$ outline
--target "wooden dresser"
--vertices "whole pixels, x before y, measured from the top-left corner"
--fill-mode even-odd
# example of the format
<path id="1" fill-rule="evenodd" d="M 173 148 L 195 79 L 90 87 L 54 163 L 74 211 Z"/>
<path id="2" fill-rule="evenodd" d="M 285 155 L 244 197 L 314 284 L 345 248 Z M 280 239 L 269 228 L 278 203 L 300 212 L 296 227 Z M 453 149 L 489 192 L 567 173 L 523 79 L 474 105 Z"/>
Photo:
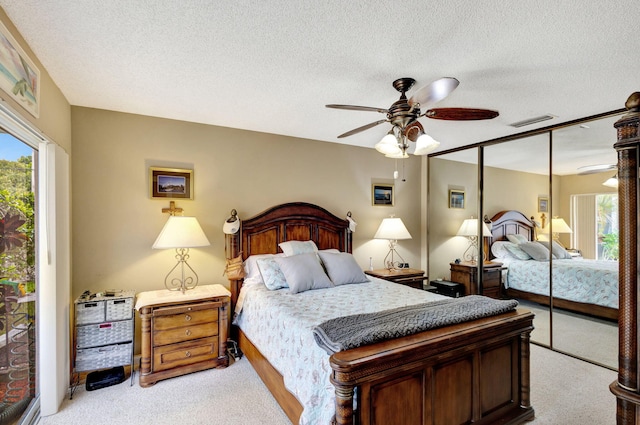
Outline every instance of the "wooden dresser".
<path id="1" fill-rule="evenodd" d="M 501 263 L 493 262 L 483 264 L 483 270 L 482 289 L 479 288 L 478 271 L 478 266 L 476 263 L 463 262 L 459 263 L 450 263 L 451 281 L 464 285 L 465 289 L 465 295 L 483 295 L 495 298 L 501 298 L 503 292 L 502 277 L 502 271 L 504 268 Z"/>
<path id="2" fill-rule="evenodd" d="M 139 293 L 136 304 L 141 320 L 141 362 L 139 383 L 141 387 L 148 387 L 160 380 L 215 367 L 225 367 L 229 364 L 226 349 L 229 324 L 230 292 L 221 285 L 204 285 L 185 292 L 162 290 Z"/>

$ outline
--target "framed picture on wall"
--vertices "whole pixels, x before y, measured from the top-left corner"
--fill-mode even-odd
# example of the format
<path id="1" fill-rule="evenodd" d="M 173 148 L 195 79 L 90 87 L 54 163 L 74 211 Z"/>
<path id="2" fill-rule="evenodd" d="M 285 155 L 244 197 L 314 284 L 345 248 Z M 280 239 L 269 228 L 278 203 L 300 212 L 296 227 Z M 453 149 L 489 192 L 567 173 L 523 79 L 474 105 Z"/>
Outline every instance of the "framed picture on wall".
<path id="1" fill-rule="evenodd" d="M 150 184 L 150 194 L 151 198 L 162 199 L 168 198 L 189 199 L 193 199 L 193 170 L 185 169 L 164 168 L 156 167 L 150 167 L 150 174 L 149 178 Z"/>
<path id="2" fill-rule="evenodd" d="M 394 185 L 386 184 L 372 184 L 372 205 L 377 206 L 394 206 Z"/>
<path id="3" fill-rule="evenodd" d="M 548 198 L 544 197 L 538 197 L 538 212 L 544 213 L 548 213 Z"/>
<path id="4" fill-rule="evenodd" d="M 0 21 L 0 42 L 2 46 L 0 57 L 0 67 L 3 69 L 0 73 L 0 87 L 20 105 L 32 115 L 37 118 L 39 117 L 40 94 L 40 71 L 22 49 L 5 26 Z"/>
<path id="5" fill-rule="evenodd" d="M 449 192 L 449 208 L 458 209 L 465 209 L 465 191 L 461 190 L 457 190 L 451 189 Z"/>

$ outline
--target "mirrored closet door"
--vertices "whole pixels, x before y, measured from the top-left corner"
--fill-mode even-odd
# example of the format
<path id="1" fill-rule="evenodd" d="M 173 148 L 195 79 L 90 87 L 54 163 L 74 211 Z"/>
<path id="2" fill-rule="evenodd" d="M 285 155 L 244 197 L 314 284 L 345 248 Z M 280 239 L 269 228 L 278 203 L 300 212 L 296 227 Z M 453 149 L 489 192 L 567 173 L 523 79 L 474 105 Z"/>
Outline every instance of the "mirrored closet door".
<path id="1" fill-rule="evenodd" d="M 500 297 L 518 299 L 522 306 L 536 313 L 532 342 L 614 369 L 617 364 L 617 189 L 614 185 L 617 159 L 615 150 L 616 132 L 613 125 L 623 111 L 613 111 L 586 119 L 481 143 L 473 147 L 430 155 L 428 162 L 428 266 L 430 278 L 461 282 L 461 275 L 452 272 L 457 261 L 471 271 L 473 283 L 465 283 L 468 292 L 494 296 L 491 271 L 500 270 Z M 472 244 L 470 236 L 459 236 L 464 219 L 481 217 L 486 222 L 478 228 L 481 233 L 485 224 L 492 238 L 477 237 L 476 257 L 465 256 Z M 451 190 L 465 193 L 465 209 L 450 208 Z M 509 233 L 518 235 L 519 243 L 506 239 Z"/>

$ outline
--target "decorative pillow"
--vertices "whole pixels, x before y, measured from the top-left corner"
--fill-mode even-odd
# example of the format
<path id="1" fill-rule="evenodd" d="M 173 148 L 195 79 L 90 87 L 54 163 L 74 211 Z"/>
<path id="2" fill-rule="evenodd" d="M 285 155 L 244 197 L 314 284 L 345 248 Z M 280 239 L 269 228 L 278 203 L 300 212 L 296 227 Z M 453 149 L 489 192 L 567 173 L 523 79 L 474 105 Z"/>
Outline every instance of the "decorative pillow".
<path id="1" fill-rule="evenodd" d="M 276 257 L 275 260 L 278 264 L 287 282 L 290 292 L 297 293 L 315 289 L 328 288 L 332 286 L 332 284 L 319 262 L 316 253 L 307 253 L 297 255 L 281 257 Z"/>
<path id="2" fill-rule="evenodd" d="M 357 263 L 354 257 L 348 253 L 333 253 L 321 251 L 318 254 L 325 268 L 330 279 L 336 286 L 341 285 L 367 282 L 369 280 Z"/>
<path id="3" fill-rule="evenodd" d="M 550 253 L 549 249 L 545 246 L 537 242 L 525 242 L 527 243 L 522 243 L 517 246 L 532 257 L 535 261 L 549 261 L 550 257 Z"/>
<path id="4" fill-rule="evenodd" d="M 276 261 L 272 258 L 263 258 L 257 260 L 257 265 L 265 285 L 269 290 L 275 290 L 288 287 L 285 277 Z"/>
<path id="5" fill-rule="evenodd" d="M 508 244 L 510 245 L 505 245 L 505 249 L 513 256 L 518 259 L 523 260 L 528 260 L 532 258 L 528 253 L 523 250 L 520 246 L 513 243 Z"/>
<path id="6" fill-rule="evenodd" d="M 510 235 L 506 235 L 507 239 L 511 242 L 517 244 L 524 243 L 528 242 L 528 240 L 524 235 L 516 234 L 508 234 Z"/>
<path id="7" fill-rule="evenodd" d="M 497 258 L 501 258 L 510 257 L 511 255 L 507 248 L 508 245 L 515 245 L 511 242 L 503 241 L 497 241 L 492 244 L 491 249 L 491 253 Z"/>
<path id="8" fill-rule="evenodd" d="M 552 253 L 554 259 L 572 259 L 571 255 L 567 252 L 565 248 L 561 246 L 558 242 L 554 240 L 551 245 L 551 249 Z M 548 249 L 549 245 L 549 241 L 538 241 L 538 243 L 542 244 Z"/>
<path id="9" fill-rule="evenodd" d="M 254 282 L 256 281 L 260 283 L 264 282 L 257 264 L 257 262 L 259 259 L 280 257 L 285 255 L 280 253 L 281 254 L 262 254 L 249 256 L 244 262 L 244 268 L 245 272 L 244 285 L 248 282 Z"/>
<path id="10" fill-rule="evenodd" d="M 318 249 L 315 243 L 309 240 L 310 241 L 289 241 L 280 243 L 279 246 L 286 257 L 307 253 L 317 253 Z"/>

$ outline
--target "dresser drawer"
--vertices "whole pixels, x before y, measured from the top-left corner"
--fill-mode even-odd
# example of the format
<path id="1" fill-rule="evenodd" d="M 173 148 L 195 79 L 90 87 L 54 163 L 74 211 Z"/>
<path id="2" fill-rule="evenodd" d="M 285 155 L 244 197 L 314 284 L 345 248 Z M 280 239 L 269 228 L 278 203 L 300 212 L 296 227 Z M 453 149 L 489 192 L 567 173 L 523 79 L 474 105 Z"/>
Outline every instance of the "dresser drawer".
<path id="1" fill-rule="evenodd" d="M 218 322 L 212 322 L 200 324 L 192 324 L 190 322 L 185 326 L 166 330 L 154 331 L 153 336 L 153 345 L 157 347 L 158 346 L 202 338 L 206 337 L 217 336 L 218 332 Z"/>
<path id="2" fill-rule="evenodd" d="M 153 328 L 154 332 L 181 327 L 216 322 L 218 321 L 218 309 L 215 303 L 207 303 L 196 306 L 201 308 L 186 308 L 188 307 L 159 309 L 154 311 L 153 324 Z"/>
<path id="3" fill-rule="evenodd" d="M 209 360 L 214 360 L 218 358 L 218 337 L 210 337 L 153 348 L 153 371 L 156 372 Z"/>

